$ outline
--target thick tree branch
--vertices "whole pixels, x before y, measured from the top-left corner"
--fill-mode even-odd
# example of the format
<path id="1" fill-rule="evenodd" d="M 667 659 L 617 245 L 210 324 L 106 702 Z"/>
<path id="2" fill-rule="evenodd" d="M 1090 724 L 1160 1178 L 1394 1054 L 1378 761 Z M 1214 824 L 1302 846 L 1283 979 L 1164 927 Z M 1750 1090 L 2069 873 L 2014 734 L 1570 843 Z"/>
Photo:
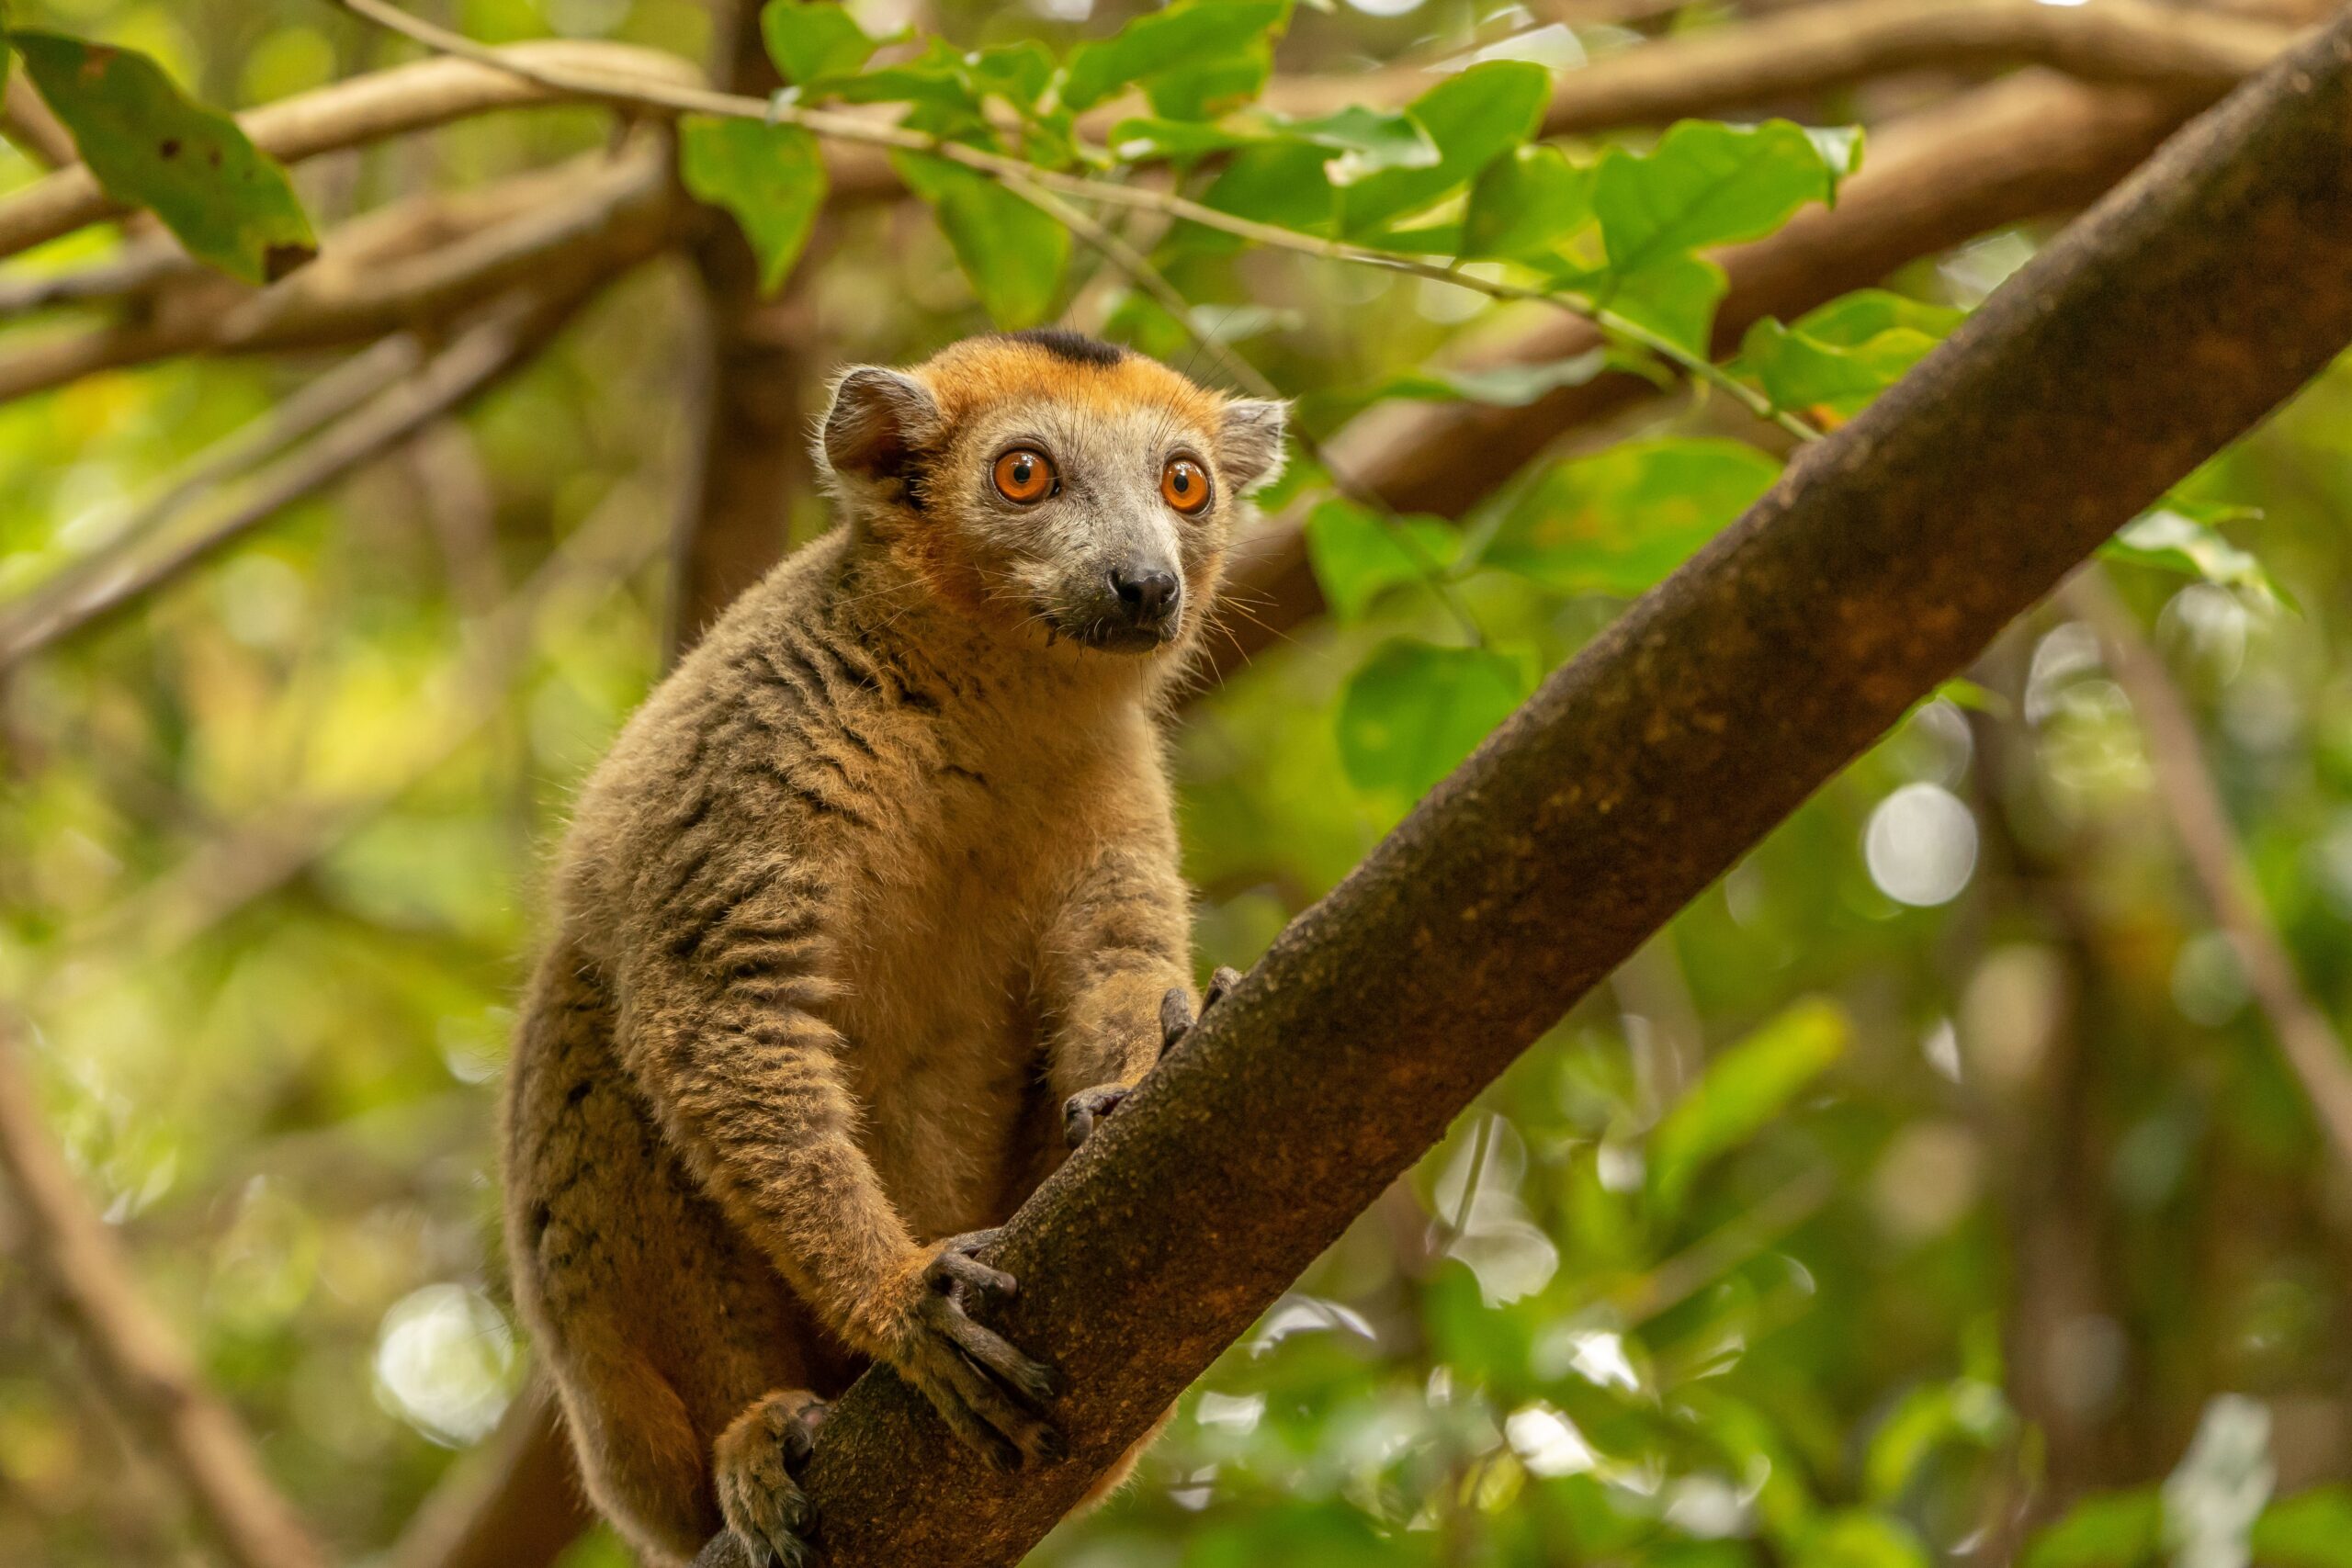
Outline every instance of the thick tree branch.
<path id="1" fill-rule="evenodd" d="M 2186 100 L 2130 90 L 2092 88 L 2031 73 L 1988 86 L 1885 128 L 1834 209 L 1806 209 L 1771 237 L 1721 254 L 1730 285 L 1715 325 L 1715 352 L 1729 354 L 1750 325 L 1766 315 L 1788 319 L 1991 229 L 2083 205 L 2110 187 L 2196 107 Z M 1328 442 L 1331 461 L 1356 486 L 1398 511 L 1460 515 L 1562 434 L 1656 395 L 1648 380 L 1611 373 L 1513 410 L 1476 404 L 1387 404 L 1367 412 Z M 1235 550 L 1228 590 L 1250 610 L 1212 650 L 1209 675 L 1220 679 L 1325 608 L 1306 556 L 1302 512 L 1272 520 Z M 1586 322 L 1547 318 L 1472 365 L 1536 364 L 1571 358 L 1601 346 L 1601 336 Z"/>
<path id="2" fill-rule="evenodd" d="M 22 1059 L 17 1021 L 0 1018 L 0 1168 L 25 1227 L 28 1256 L 81 1344 L 115 1412 L 164 1459 L 187 1491 L 209 1531 L 238 1568 L 319 1568 L 325 1559 L 305 1527 L 266 1477 L 254 1444 L 231 1410 L 200 1381 L 191 1359 L 141 1295 L 131 1266 L 117 1240 L 78 1192 L 63 1158 L 47 1134 Z"/>
<path id="3" fill-rule="evenodd" d="M 2127 697 L 2143 728 L 2159 801 L 2175 829 L 2191 872 L 2244 964 L 2249 987 L 2272 1028 L 2290 1067 L 2303 1086 L 2339 1168 L 2352 1174 L 2352 1055 L 2306 987 L 2262 899 L 2259 887 L 2203 756 L 2195 721 L 2160 660 L 2103 577 L 2091 569 L 2073 579 L 2063 592 L 2065 606 L 2090 625 L 2100 639 L 2109 669 Z"/>
<path id="4" fill-rule="evenodd" d="M 1012 1479 L 989 1472 L 888 1372 L 870 1374 L 836 1406 L 808 1476 L 833 1560 L 869 1567 L 1007 1563 L 1029 1547 L 1530 1039 L 2125 520 L 2289 395 L 2352 338 L 2352 16 L 2196 125 L 2025 269 L 1907 379 L 1846 429 L 1803 453 L 1763 502 L 1558 672 L 1329 897 L 1296 919 L 1241 987 L 1010 1224 L 989 1258 L 1023 1282 L 1000 1326 L 1064 1371 L 1071 1459 Z"/>

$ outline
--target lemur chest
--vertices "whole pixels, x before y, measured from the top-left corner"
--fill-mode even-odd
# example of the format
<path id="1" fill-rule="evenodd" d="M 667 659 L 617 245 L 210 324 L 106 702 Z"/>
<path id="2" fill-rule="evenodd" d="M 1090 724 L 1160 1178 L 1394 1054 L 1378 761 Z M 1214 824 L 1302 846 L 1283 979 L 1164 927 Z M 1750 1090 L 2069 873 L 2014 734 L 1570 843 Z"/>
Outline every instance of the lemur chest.
<path id="1" fill-rule="evenodd" d="M 837 949 L 844 998 L 844 1032 L 871 1072 L 891 1076 L 942 1057 L 956 1077 L 1016 1079 L 1034 1059 L 1037 1033 L 1030 998 L 1038 942 L 1073 878 L 1082 845 L 1069 830 L 1063 781 L 1025 777 L 1004 767 L 928 761 L 904 769 L 894 788 L 876 792 L 865 827 L 847 835 L 838 914 L 844 939 Z"/>

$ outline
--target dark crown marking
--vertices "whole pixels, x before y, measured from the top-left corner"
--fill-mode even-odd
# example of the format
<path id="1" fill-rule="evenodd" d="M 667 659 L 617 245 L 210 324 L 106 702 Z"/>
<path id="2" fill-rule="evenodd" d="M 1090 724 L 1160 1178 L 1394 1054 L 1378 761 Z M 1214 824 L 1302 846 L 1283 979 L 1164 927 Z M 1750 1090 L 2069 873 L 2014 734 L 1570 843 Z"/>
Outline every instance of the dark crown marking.
<path id="1" fill-rule="evenodd" d="M 1127 355 L 1126 350 L 1080 333 L 1056 328 L 1034 328 L 999 335 L 1007 340 L 1036 346 L 1057 358 L 1074 364 L 1104 368 L 1118 366 Z"/>

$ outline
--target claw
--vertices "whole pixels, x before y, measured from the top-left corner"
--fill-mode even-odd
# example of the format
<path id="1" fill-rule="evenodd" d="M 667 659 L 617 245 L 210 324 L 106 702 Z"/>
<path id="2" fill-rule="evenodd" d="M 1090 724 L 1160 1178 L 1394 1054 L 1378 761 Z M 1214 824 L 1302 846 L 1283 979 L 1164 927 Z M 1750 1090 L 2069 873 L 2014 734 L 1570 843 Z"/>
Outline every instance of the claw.
<path id="1" fill-rule="evenodd" d="M 1009 1298 L 1018 1287 L 1012 1277 L 978 1261 L 973 1255 L 996 1237 L 996 1231 L 959 1235 L 939 1245 L 922 1273 L 924 1290 L 913 1306 L 902 1348 L 890 1359 L 897 1371 L 933 1405 L 956 1437 L 999 1471 L 1016 1471 L 1026 1458 L 1050 1463 L 1065 1451 L 1061 1438 L 1045 1418 L 1044 1407 L 1060 1390 L 1056 1375 L 967 1314 L 967 1300 Z"/>
<path id="2" fill-rule="evenodd" d="M 1074 1149 L 1083 1144 L 1091 1134 L 1097 1122 L 1107 1118 L 1117 1110 L 1131 1092 L 1129 1086 L 1114 1084 L 1082 1091 L 1069 1098 L 1064 1106 L 1065 1140 L 1068 1146 Z"/>
<path id="3" fill-rule="evenodd" d="M 1239 985 L 1242 976 L 1233 967 L 1220 965 L 1212 973 L 1197 1015 L 1192 1010 L 1188 997 L 1182 987 L 1170 988 L 1164 996 L 1160 1010 L 1163 1055 L 1178 1047 L 1206 1012 Z"/>
<path id="4" fill-rule="evenodd" d="M 978 1261 L 975 1254 L 995 1241 L 1001 1230 L 994 1228 L 963 1235 L 944 1240 L 925 1270 L 925 1282 L 939 1294 L 954 1296 L 959 1285 L 980 1293 L 984 1298 L 1009 1300 L 1017 1293 L 1018 1286 L 1013 1277 Z"/>

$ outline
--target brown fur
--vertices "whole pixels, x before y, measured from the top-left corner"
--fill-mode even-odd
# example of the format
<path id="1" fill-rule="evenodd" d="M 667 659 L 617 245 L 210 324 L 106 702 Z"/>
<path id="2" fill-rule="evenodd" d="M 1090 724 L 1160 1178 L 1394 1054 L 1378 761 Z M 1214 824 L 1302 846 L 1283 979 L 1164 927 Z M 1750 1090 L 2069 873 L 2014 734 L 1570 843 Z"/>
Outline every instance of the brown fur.
<path id="1" fill-rule="evenodd" d="M 793 1557 L 806 1520 L 785 1459 L 796 1430 L 875 1358 L 890 1361 L 975 1446 L 1002 1461 L 1051 1450 L 1043 1371 L 962 1315 L 993 1276 L 945 1241 L 1001 1223 L 1065 1154 L 1058 1107 L 1080 1090 L 1136 1082 L 1158 1058 L 1161 997 L 1191 982 L 1187 910 L 1155 711 L 1200 634 L 1243 497 L 1279 457 L 1280 410 L 1227 400 L 1138 355 L 1094 365 L 1043 342 L 988 337 L 958 344 L 910 374 L 861 370 L 844 378 L 823 437 L 846 524 L 786 561 L 729 610 L 632 720 L 584 792 L 560 862 L 558 934 L 537 971 L 518 1039 L 508 1102 L 507 1239 L 518 1304 L 559 1388 L 592 1497 L 650 1562 L 683 1563 L 724 1521 L 755 1557 Z M 1157 649 L 1136 654 L 1091 644 L 1103 560 L 1161 547 L 1181 555 L 1182 611 Z M 1024 513 L 981 487 L 1007 433 L 1047 448 L 1069 491 Z M 1152 513 L 1159 465 L 1177 446 L 1209 464 L 1216 499 L 1198 518 Z"/>

